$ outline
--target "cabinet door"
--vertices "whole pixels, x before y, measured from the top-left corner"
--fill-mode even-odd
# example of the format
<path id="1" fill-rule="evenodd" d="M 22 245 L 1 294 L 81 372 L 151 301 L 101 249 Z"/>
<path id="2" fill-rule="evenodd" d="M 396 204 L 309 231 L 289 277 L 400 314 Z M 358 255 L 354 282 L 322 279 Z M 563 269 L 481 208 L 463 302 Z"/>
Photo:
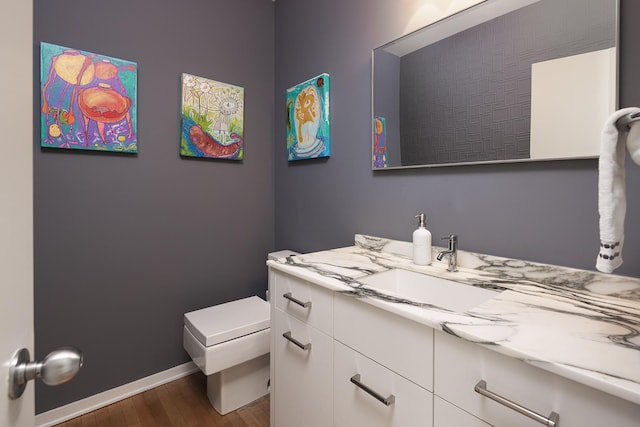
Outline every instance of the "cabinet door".
<path id="1" fill-rule="evenodd" d="M 334 345 L 335 363 L 334 379 L 334 427 L 432 427 L 433 407 L 432 393 L 409 381 L 368 358 L 336 341 Z M 352 383 L 352 379 L 361 384 Z M 369 393 L 363 389 L 368 387 Z M 376 394 L 377 398 L 370 393 Z"/>
<path id="2" fill-rule="evenodd" d="M 332 425 L 333 405 L 332 393 L 333 351 L 333 338 L 277 309 L 273 311 L 275 317 L 272 321 L 274 372 L 272 376 L 273 388 L 272 396 L 275 427 L 326 427 Z M 309 344 L 308 349 L 303 349 L 283 336 L 286 332 L 291 340 L 297 341 L 300 345 Z"/>
<path id="3" fill-rule="evenodd" d="M 437 331 L 435 335 L 434 378 L 434 393 L 448 401 L 497 427 L 537 427 L 541 424 L 474 391 L 475 385 L 481 380 L 486 380 L 486 389 L 506 399 L 531 410 L 544 417 L 549 417 L 553 411 L 559 415 L 559 426 L 564 427 L 638 427 L 640 423 L 640 406 L 535 367 L 518 360 Z"/>
<path id="4" fill-rule="evenodd" d="M 490 425 L 435 395 L 434 398 L 434 427 L 490 427 Z"/>
<path id="5" fill-rule="evenodd" d="M 433 389 L 433 329 L 414 321 L 402 317 L 365 303 L 354 298 L 336 293 L 334 300 L 334 338 L 361 353 L 367 356 L 430 391 Z"/>

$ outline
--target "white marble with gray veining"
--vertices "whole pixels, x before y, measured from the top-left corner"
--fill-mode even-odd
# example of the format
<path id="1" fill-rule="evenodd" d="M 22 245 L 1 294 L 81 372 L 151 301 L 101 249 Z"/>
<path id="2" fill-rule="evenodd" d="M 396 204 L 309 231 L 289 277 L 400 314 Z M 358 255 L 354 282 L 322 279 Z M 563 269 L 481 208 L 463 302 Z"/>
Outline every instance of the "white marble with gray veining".
<path id="1" fill-rule="evenodd" d="M 412 244 L 357 234 L 353 246 L 294 256 L 268 262 L 269 266 L 333 290 L 353 295 L 371 304 L 432 327 L 480 344 L 499 352 L 630 401 L 640 405 L 640 279 L 632 278 L 460 251 L 458 255 L 458 272 L 447 272 L 445 261 L 436 261 L 430 266 L 416 266 L 411 259 Z M 363 277 L 393 268 L 402 268 L 444 278 L 473 286 L 502 291 L 495 297 L 464 313 L 457 313 L 431 305 L 376 291 L 359 282 Z M 434 247 L 434 260 L 438 251 L 444 249 Z"/>

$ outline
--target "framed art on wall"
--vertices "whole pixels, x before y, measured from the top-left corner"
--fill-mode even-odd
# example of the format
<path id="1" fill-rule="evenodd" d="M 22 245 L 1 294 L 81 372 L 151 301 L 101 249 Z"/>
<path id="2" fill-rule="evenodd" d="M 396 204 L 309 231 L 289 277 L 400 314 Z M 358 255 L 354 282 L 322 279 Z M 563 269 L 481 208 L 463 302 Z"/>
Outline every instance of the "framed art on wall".
<path id="1" fill-rule="evenodd" d="M 330 125 L 329 104 L 330 78 L 328 74 L 324 73 L 286 90 L 287 115 L 287 144 L 288 160 L 292 161 L 330 156 Z"/>
<path id="2" fill-rule="evenodd" d="M 184 73 L 182 77 L 182 97 L 181 118 L 182 122 L 180 155 L 190 157 L 202 157 L 235 160 L 242 160 L 244 155 L 243 138 L 244 114 L 244 88 Z"/>
<path id="3" fill-rule="evenodd" d="M 137 63 L 129 61 L 42 42 L 40 51 L 41 123 L 41 147 L 133 153 L 137 153 Z"/>

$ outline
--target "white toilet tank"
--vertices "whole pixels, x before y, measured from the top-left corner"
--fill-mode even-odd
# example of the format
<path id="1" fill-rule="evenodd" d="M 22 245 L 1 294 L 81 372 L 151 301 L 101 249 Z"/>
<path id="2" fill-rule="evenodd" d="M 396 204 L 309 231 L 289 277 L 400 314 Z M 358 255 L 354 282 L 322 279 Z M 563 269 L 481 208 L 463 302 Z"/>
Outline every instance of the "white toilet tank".
<path id="1" fill-rule="evenodd" d="M 268 259 L 271 260 L 275 260 L 293 255 L 300 255 L 300 253 L 294 251 L 288 250 L 282 250 L 280 251 L 272 252 L 268 254 Z"/>

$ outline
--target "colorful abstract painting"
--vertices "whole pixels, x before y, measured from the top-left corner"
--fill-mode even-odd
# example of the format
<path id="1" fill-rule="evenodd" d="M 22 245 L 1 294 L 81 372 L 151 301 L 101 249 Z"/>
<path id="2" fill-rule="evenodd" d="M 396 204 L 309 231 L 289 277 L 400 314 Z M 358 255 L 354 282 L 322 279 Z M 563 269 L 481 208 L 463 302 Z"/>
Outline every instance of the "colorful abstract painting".
<path id="1" fill-rule="evenodd" d="M 387 147 L 386 140 L 386 119 L 383 117 L 377 117 L 374 119 L 373 130 L 373 168 L 375 169 L 388 167 Z"/>
<path id="2" fill-rule="evenodd" d="M 320 75 L 288 89 L 286 94 L 287 112 L 287 144 L 288 160 L 291 161 L 330 156 L 330 125 L 329 104 L 330 82 L 329 75 L 325 73 Z"/>
<path id="3" fill-rule="evenodd" d="M 182 77 L 182 123 L 180 155 L 191 157 L 203 157 L 236 160 L 243 160 L 244 88 L 184 73 Z"/>
<path id="4" fill-rule="evenodd" d="M 133 62 L 42 42 L 40 51 L 41 55 L 40 81 L 41 85 L 41 147 L 137 153 L 137 125 L 136 121 L 137 101 L 137 64 Z"/>

